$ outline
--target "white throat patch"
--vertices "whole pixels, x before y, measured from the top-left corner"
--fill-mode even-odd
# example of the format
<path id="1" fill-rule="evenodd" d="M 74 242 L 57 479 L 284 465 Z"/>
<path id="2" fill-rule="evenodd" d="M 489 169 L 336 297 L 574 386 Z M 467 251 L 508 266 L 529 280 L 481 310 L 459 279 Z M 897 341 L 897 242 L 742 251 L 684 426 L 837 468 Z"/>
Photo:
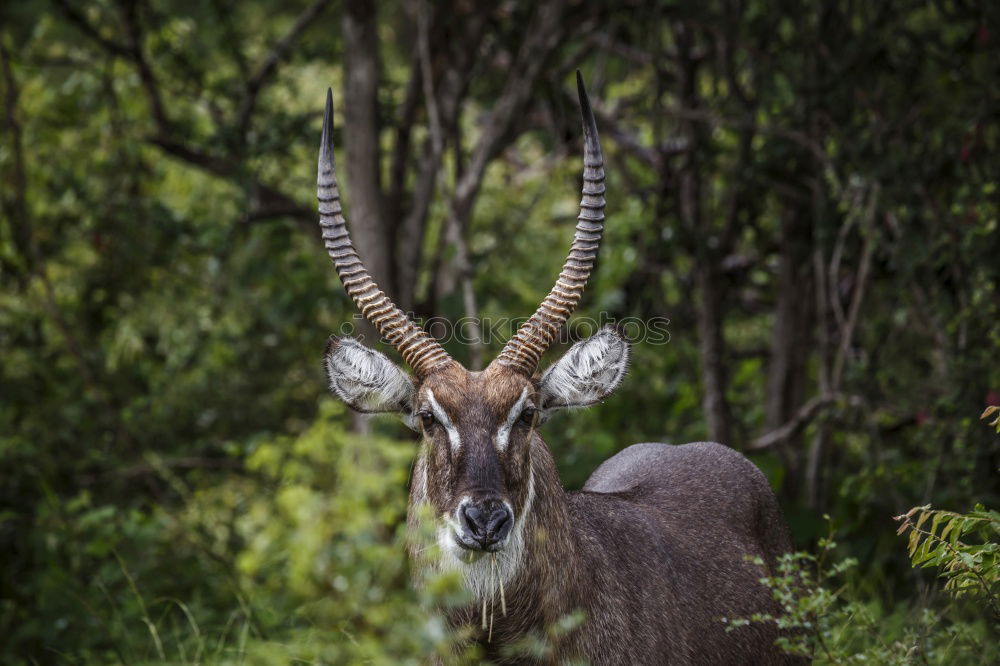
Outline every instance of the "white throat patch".
<path id="1" fill-rule="evenodd" d="M 498 598 L 500 584 L 507 586 L 512 582 L 522 563 L 526 542 L 525 531 L 532 509 L 535 498 L 534 474 L 529 461 L 529 472 L 527 493 L 523 509 L 515 519 L 515 523 L 504 548 L 496 554 L 495 566 L 491 554 L 484 554 L 474 561 L 468 561 L 468 553 L 459 547 L 452 534 L 459 527 L 452 516 L 445 516 L 445 524 L 439 526 L 436 532 L 436 540 L 441 553 L 440 567 L 445 570 L 455 570 L 461 573 L 465 587 L 477 601 Z"/>

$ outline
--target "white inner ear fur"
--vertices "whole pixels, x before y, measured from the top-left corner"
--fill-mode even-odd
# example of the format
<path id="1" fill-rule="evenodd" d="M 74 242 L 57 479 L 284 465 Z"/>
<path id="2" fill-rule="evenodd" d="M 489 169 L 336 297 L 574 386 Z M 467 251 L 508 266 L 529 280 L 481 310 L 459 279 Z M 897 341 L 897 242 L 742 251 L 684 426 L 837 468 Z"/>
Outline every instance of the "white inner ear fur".
<path id="1" fill-rule="evenodd" d="M 384 355 L 363 345 L 353 338 L 332 338 L 326 352 L 324 362 L 331 391 L 353 409 L 364 413 L 385 412 L 397 412 L 411 418 L 415 387 L 412 380 Z"/>
<path id="2" fill-rule="evenodd" d="M 539 383 L 541 402 L 541 416 L 550 410 L 569 407 L 580 407 L 591 405 L 604 399 L 618 387 L 627 372 L 630 356 L 630 348 L 628 342 L 610 326 L 606 326 L 593 336 L 576 344 L 544 373 Z"/>

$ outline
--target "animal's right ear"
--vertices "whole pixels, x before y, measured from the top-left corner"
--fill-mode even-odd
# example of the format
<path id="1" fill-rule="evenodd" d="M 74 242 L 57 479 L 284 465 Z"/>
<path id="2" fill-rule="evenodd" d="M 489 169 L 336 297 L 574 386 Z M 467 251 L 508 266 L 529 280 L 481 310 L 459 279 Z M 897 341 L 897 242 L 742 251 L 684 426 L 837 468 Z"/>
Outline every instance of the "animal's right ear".
<path id="1" fill-rule="evenodd" d="M 392 412 L 399 413 L 410 426 L 416 389 L 413 380 L 383 354 L 366 347 L 352 337 L 331 337 L 325 350 L 324 363 L 331 392 L 353 409 L 365 413 L 379 413 Z"/>

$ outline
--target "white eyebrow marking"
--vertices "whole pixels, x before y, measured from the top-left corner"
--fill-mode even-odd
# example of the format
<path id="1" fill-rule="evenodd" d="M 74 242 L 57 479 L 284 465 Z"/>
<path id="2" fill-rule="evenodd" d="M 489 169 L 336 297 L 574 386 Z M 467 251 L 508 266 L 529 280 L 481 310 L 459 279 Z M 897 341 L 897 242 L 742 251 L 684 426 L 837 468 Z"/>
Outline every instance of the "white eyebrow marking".
<path id="1" fill-rule="evenodd" d="M 519 416 L 528 397 L 529 387 L 526 386 L 522 391 L 521 395 L 511 408 L 507 416 L 505 423 L 501 425 L 497 432 L 495 439 L 495 444 L 498 451 L 504 451 L 509 443 L 509 435 L 514 423 Z"/>
<path id="2" fill-rule="evenodd" d="M 438 421 L 445 429 L 449 439 L 453 451 L 458 452 L 461 446 L 461 440 L 458 432 L 451 420 L 436 400 L 432 391 L 428 388 L 427 393 L 429 402 L 435 417 Z"/>

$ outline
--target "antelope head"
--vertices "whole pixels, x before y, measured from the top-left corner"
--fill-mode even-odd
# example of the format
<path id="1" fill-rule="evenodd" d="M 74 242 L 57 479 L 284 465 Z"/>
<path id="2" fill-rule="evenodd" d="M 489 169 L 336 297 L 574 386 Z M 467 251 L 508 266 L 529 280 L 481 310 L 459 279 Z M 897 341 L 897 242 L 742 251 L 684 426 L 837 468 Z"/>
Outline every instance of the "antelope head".
<path id="1" fill-rule="evenodd" d="M 354 249 L 342 213 L 335 172 L 332 139 L 332 94 L 328 92 L 319 161 L 318 192 L 320 223 L 326 248 L 349 295 L 380 336 L 394 346 L 414 373 L 410 376 L 382 354 L 349 337 L 331 337 L 323 359 L 332 393 L 359 412 L 395 412 L 424 437 L 423 452 L 417 464 L 410 499 L 430 505 L 438 523 L 438 541 L 444 556 L 455 562 L 473 563 L 484 553 L 512 553 L 523 547 L 522 528 L 534 502 L 533 452 L 544 446 L 534 429 L 558 409 L 590 405 L 607 397 L 618 385 L 627 371 L 629 348 L 626 340 L 610 327 L 577 344 L 542 374 L 536 373 L 539 361 L 577 305 L 595 262 L 603 230 L 605 199 L 603 160 L 592 111 L 579 72 L 577 78 L 585 142 L 582 203 L 572 245 L 557 281 L 532 317 L 519 328 L 500 354 L 484 371 L 470 372 L 451 358 L 441 345 L 407 317 L 379 288 Z"/>

